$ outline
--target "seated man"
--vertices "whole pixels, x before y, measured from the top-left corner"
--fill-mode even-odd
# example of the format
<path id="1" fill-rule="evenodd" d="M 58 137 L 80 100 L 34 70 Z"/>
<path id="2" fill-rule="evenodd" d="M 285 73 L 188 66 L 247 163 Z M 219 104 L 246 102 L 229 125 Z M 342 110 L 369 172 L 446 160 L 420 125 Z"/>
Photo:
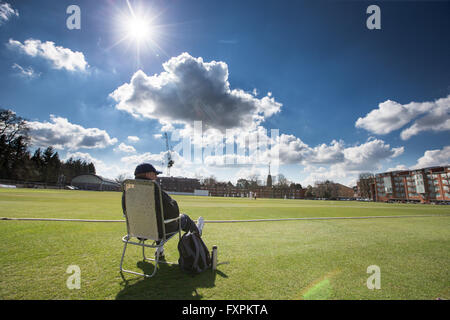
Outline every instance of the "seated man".
<path id="1" fill-rule="evenodd" d="M 177 202 L 170 197 L 166 192 L 162 191 L 162 199 L 164 216 L 164 220 L 177 218 L 180 214 Z M 144 179 L 157 181 L 157 175 L 162 172 L 156 170 L 152 164 L 144 163 L 137 166 L 134 174 L 136 179 Z M 196 232 L 201 236 L 204 223 L 204 218 L 199 217 L 197 226 L 194 222 L 188 215 L 181 214 L 181 229 L 186 232 L 190 231 L 192 232 Z M 175 221 L 165 225 L 165 230 L 167 234 L 178 230 L 179 222 Z M 158 189 L 154 189 L 158 194 L 155 194 L 156 208 L 160 208 L 160 203 L 159 193 Z M 159 247 L 155 255 L 159 254 L 161 260 L 164 258 L 163 247 Z M 122 194 L 122 208 L 125 213 L 125 193 Z M 162 222 L 159 215 L 157 215 L 158 225 L 161 226 Z M 156 243 L 159 244 L 158 240 Z"/>

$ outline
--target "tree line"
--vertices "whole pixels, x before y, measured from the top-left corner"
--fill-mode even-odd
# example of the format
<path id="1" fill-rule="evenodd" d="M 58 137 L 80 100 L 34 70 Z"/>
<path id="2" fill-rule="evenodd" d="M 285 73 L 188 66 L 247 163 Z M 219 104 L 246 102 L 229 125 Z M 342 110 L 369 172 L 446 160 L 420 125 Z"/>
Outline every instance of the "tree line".
<path id="1" fill-rule="evenodd" d="M 238 179 L 235 185 L 231 181 L 226 182 L 222 182 L 217 180 L 215 176 L 212 175 L 206 178 L 201 178 L 199 179 L 202 186 L 214 186 L 235 187 L 239 189 L 254 189 L 265 186 L 262 180 L 259 179 L 259 175 L 253 174 L 248 177 L 247 179 L 243 178 Z M 298 190 L 302 189 L 301 184 L 292 182 L 287 179 L 284 175 L 280 173 L 276 177 L 273 177 L 275 181 L 272 187 L 275 189 L 293 189 Z"/>
<path id="2" fill-rule="evenodd" d="M 326 181 L 316 181 L 313 188 L 311 185 L 307 186 L 305 193 L 305 198 L 319 198 L 332 199 L 336 199 L 340 196 L 339 191 L 339 186 L 338 184 L 334 182 L 329 180 L 324 180 Z"/>
<path id="3" fill-rule="evenodd" d="M 315 181 L 314 186 L 308 185 L 305 191 L 305 199 L 312 199 L 319 198 L 326 199 L 335 200 L 341 197 L 348 198 L 353 198 L 355 193 L 355 188 L 349 188 L 345 186 L 335 182 L 331 180 L 327 180 L 323 181 Z"/>
<path id="4" fill-rule="evenodd" d="M 30 130 L 25 119 L 19 116 L 11 110 L 0 109 L 0 179 L 16 180 L 21 181 L 37 182 L 49 184 L 69 184 L 73 177 L 82 174 L 96 174 L 94 163 L 71 158 L 66 161 L 62 161 L 59 157 L 59 155 L 51 145 L 44 149 L 37 148 L 32 155 L 30 149 L 31 145 L 29 133 Z"/>

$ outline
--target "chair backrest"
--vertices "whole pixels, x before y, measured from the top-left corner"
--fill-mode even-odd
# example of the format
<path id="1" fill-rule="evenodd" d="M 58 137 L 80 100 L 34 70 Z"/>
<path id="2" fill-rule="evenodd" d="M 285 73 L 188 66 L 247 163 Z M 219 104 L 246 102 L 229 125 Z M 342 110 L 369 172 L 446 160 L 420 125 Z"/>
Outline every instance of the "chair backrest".
<path id="1" fill-rule="evenodd" d="M 158 221 L 157 214 L 161 215 L 161 222 L 163 215 L 163 207 L 156 208 L 157 204 L 155 197 L 155 190 L 157 191 L 156 196 L 160 195 L 161 190 L 157 184 L 153 180 L 128 179 L 123 182 L 123 186 L 125 194 L 125 204 L 126 210 L 125 214 L 126 218 L 128 233 L 129 237 L 136 237 L 154 240 L 160 240 L 159 235 L 165 232 L 158 232 Z M 158 205 L 162 203 L 162 201 L 158 201 Z"/>

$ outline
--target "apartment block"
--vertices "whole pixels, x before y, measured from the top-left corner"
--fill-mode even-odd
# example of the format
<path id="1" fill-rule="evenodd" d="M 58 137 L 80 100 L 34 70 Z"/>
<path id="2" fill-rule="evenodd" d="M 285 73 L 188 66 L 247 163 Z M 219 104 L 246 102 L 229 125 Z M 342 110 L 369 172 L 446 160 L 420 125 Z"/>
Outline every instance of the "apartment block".
<path id="1" fill-rule="evenodd" d="M 391 201 L 428 203 L 433 202 L 450 202 L 450 166 L 439 166 L 413 170 L 397 171 L 381 173 L 375 175 L 374 184 L 373 188 L 374 192 L 373 196 L 376 201 L 382 201 L 386 202 Z"/>

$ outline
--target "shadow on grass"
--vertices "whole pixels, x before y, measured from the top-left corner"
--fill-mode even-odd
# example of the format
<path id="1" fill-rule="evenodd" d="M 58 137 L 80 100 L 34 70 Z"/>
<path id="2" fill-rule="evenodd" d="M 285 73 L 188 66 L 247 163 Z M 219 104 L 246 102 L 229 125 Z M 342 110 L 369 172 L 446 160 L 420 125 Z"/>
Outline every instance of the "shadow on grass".
<path id="1" fill-rule="evenodd" d="M 121 300 L 126 300 L 130 299 L 137 300 L 145 299 L 182 300 L 199 300 L 204 297 L 197 292 L 197 288 L 211 288 L 215 286 L 215 280 L 217 275 L 227 279 L 227 275 L 218 270 L 214 272 L 211 270 L 207 270 L 200 274 L 194 275 L 190 275 L 181 271 L 178 265 L 159 264 L 158 269 L 155 276 L 151 278 L 145 278 L 142 276 L 137 276 L 127 273 L 120 274 L 123 280 L 121 284 L 124 288 L 117 294 L 116 299 Z M 146 274 L 151 274 L 153 271 L 153 264 L 146 261 L 139 261 L 136 266 Z"/>

